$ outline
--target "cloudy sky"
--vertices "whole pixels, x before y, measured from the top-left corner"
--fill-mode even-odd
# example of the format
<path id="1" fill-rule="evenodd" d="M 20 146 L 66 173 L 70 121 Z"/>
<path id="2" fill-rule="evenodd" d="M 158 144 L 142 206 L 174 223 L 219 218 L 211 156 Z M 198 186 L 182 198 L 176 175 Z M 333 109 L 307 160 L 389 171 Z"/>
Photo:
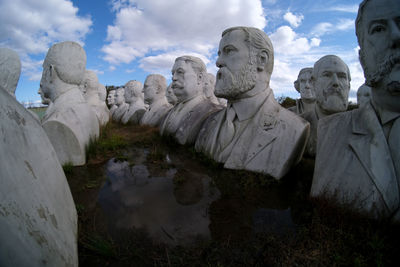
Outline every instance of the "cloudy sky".
<path id="1" fill-rule="evenodd" d="M 364 80 L 358 57 L 358 47 L 354 27 L 354 22 L 360 0 L 170 0 L 100 0 L 96 1 L 68 0 L 0 0 L 0 46 L 12 48 L 19 53 L 22 63 L 22 71 L 16 94 L 18 101 L 33 102 L 41 100 L 37 92 L 41 75 L 43 60 L 49 47 L 57 42 L 69 40 L 76 41 L 83 45 L 87 55 L 87 68 L 95 71 L 98 75 L 100 82 L 106 85 L 122 85 L 133 79 L 143 81 L 149 73 L 161 73 L 170 81 L 171 76 L 170 71 L 176 57 L 185 54 L 201 57 L 206 64 L 208 71 L 215 74 L 217 70 L 215 64 L 218 45 L 222 31 L 228 27 L 241 25 L 257 27 L 264 30 L 271 38 L 275 51 L 275 65 L 270 84 L 276 96 L 300 97 L 293 87 L 293 82 L 302 67 L 312 67 L 313 63 L 325 54 L 337 54 L 350 66 L 352 78 L 350 99 L 354 101 L 355 93 Z"/>

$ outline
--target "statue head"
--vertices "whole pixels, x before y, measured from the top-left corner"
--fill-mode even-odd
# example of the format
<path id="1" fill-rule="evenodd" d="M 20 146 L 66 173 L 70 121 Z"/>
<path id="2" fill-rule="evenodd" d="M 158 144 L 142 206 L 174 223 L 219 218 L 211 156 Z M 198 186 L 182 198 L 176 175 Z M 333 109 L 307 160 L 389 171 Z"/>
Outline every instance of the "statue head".
<path id="1" fill-rule="evenodd" d="M 204 63 L 200 58 L 192 56 L 181 56 L 176 59 L 172 69 L 172 87 L 178 103 L 188 100 L 200 94 L 203 94 L 203 88 L 204 78 L 207 72 L 206 67 Z"/>
<path id="2" fill-rule="evenodd" d="M 172 83 L 170 84 L 169 84 L 166 90 L 166 96 L 168 103 L 172 104 L 170 105 L 175 105 L 177 103 L 177 99 L 173 91 L 172 87 Z"/>
<path id="3" fill-rule="evenodd" d="M 313 69 L 314 68 L 302 68 L 299 73 L 297 79 L 294 83 L 294 86 L 296 90 L 300 93 L 301 97 L 301 99 L 310 101 L 314 101 L 315 99 L 315 94 L 314 89 L 312 85 L 312 80 L 311 80 Z"/>
<path id="4" fill-rule="evenodd" d="M 363 68 L 366 81 L 366 85 L 370 86 L 372 90 L 372 100 L 379 107 L 397 112 L 400 112 L 400 73 L 400 27 L 399 23 L 400 11 L 400 2 L 397 0 L 364 0 L 359 7 L 356 23 L 356 34 L 360 48 L 359 53 L 360 62 Z"/>
<path id="5" fill-rule="evenodd" d="M 361 107 L 368 103 L 370 101 L 371 95 L 371 88 L 368 86 L 364 84 L 360 86 L 357 92 L 357 104 Z"/>
<path id="6" fill-rule="evenodd" d="M 165 97 L 167 84 L 165 77 L 159 74 L 151 74 L 146 77 L 143 88 L 144 98 L 144 102 L 149 105 L 158 100 L 164 97 Z"/>
<path id="7" fill-rule="evenodd" d="M 107 92 L 106 88 L 103 84 L 99 83 L 98 91 L 99 97 L 100 100 L 104 102 L 105 100 L 106 102 Z"/>
<path id="8" fill-rule="evenodd" d="M 49 105 L 51 102 L 50 98 L 46 98 L 42 92 L 41 88 L 39 88 L 38 93 L 41 97 L 41 103 L 44 105 Z"/>
<path id="9" fill-rule="evenodd" d="M 215 84 L 216 80 L 215 76 L 211 73 L 207 73 L 204 80 L 204 93 L 207 98 L 213 97 L 214 95 Z"/>
<path id="10" fill-rule="evenodd" d="M 351 80 L 349 68 L 338 56 L 332 55 L 327 55 L 318 60 L 314 65 L 312 77 L 313 86 L 316 94 L 316 101 L 317 109 L 324 114 L 327 115 L 339 112 L 346 111 L 348 106 L 348 99 L 350 88 L 350 82 Z"/>
<path id="11" fill-rule="evenodd" d="M 218 58 L 215 65 L 219 68 L 216 79 L 215 92 L 215 96 L 230 99 L 242 98 L 240 96 L 251 90 L 256 86 L 262 90 L 267 90 L 273 69 L 274 59 L 273 46 L 268 36 L 262 31 L 256 28 L 248 27 L 235 27 L 225 30 L 222 34 L 222 38 L 219 45 Z"/>
<path id="12" fill-rule="evenodd" d="M 86 70 L 85 73 L 83 83 L 83 91 L 84 91 L 86 95 L 94 95 L 94 94 L 98 95 L 98 93 L 99 83 L 98 78 L 95 72 L 90 70 Z"/>
<path id="13" fill-rule="evenodd" d="M 40 84 L 42 93 L 53 101 L 60 95 L 72 88 L 70 85 L 74 85 L 78 87 L 82 82 L 85 74 L 86 58 L 86 54 L 83 48 L 77 43 L 68 41 L 55 44 L 49 49 L 43 64 L 43 71 Z"/>
<path id="14" fill-rule="evenodd" d="M 132 80 L 128 82 L 127 82 L 124 87 L 125 89 L 125 102 L 128 103 L 133 103 L 139 99 L 143 102 L 144 101 L 143 86 L 141 82 L 140 81 Z"/>
<path id="15" fill-rule="evenodd" d="M 11 49 L 5 48 L 0 48 L 0 85 L 9 93 L 15 97 L 15 91 L 20 77 L 21 69 L 21 64 L 20 59 L 17 53 Z"/>
<path id="16" fill-rule="evenodd" d="M 124 98 L 125 91 L 123 87 L 120 87 L 115 90 L 115 103 L 118 107 L 119 106 L 125 103 L 125 96 Z"/>
<path id="17" fill-rule="evenodd" d="M 110 107 L 116 104 L 115 101 L 116 90 L 114 89 L 115 90 L 111 90 L 108 92 L 107 99 L 107 103 L 109 107 Z"/>

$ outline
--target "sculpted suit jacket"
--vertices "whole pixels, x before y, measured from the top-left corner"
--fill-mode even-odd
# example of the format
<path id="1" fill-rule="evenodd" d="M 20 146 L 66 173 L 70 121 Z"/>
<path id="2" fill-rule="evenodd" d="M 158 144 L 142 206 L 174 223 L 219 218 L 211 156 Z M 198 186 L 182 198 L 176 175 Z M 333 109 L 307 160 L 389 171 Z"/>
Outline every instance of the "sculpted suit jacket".
<path id="1" fill-rule="evenodd" d="M 358 211 L 374 217 L 388 217 L 395 213 L 399 206 L 399 188 L 389 148 L 380 123 L 370 102 L 362 108 L 326 117 L 319 121 L 318 130 L 318 138 L 316 162 L 311 192 L 311 197 L 326 197 L 335 199 L 340 204 L 345 204 Z"/>
<path id="2" fill-rule="evenodd" d="M 151 105 L 150 106 L 148 110 L 143 115 L 141 120 L 141 124 L 148 125 L 154 127 L 158 127 L 168 112 L 172 107 L 167 101 L 165 97 L 161 99 L 160 99 Z"/>
<path id="3" fill-rule="evenodd" d="M 290 169 L 294 165 L 299 162 L 303 154 L 309 133 L 309 123 L 293 113 L 280 106 L 275 100 L 271 88 L 268 89 L 248 99 L 244 107 L 242 114 L 238 114 L 238 128 L 231 142 L 226 148 L 221 151 L 219 147 L 220 140 L 218 138 L 219 133 L 224 122 L 226 109 L 220 111 L 206 121 L 198 136 L 195 147 L 197 151 L 202 152 L 217 161 L 224 163 L 224 167 L 230 169 L 243 169 L 263 173 L 279 179 L 285 175 Z M 243 115 L 250 109 L 254 111 Z M 248 105 L 252 105 L 251 109 Z"/>

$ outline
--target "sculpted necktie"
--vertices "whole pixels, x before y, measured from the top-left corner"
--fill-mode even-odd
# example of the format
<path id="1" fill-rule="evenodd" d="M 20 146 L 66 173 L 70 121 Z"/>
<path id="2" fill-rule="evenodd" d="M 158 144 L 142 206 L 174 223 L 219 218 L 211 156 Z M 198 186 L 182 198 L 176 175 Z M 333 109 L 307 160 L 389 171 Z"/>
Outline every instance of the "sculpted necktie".
<path id="1" fill-rule="evenodd" d="M 389 145 L 395 170 L 396 172 L 397 180 L 400 184 L 400 118 L 397 118 L 393 124 L 389 135 Z"/>
<path id="2" fill-rule="evenodd" d="M 220 150 L 220 151 L 224 149 L 232 140 L 234 136 L 235 132 L 235 127 L 233 122 L 236 116 L 236 112 L 232 106 L 229 106 L 226 111 L 225 120 L 225 121 L 222 126 L 219 134 Z"/>

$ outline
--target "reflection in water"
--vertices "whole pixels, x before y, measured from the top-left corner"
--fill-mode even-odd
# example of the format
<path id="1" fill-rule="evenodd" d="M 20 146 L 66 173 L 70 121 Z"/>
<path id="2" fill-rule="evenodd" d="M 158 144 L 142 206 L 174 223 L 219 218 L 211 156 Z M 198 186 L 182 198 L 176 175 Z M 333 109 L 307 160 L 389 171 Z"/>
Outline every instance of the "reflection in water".
<path id="1" fill-rule="evenodd" d="M 291 215 L 290 208 L 283 210 L 266 209 L 262 208 L 257 210 L 253 214 L 253 219 L 254 231 L 257 233 L 266 233 L 285 234 L 289 231 L 294 229 L 295 227 L 294 223 L 293 223 Z"/>
<path id="2" fill-rule="evenodd" d="M 143 164 L 143 160 L 137 160 L 132 166 L 126 161 L 118 161 L 111 159 L 107 164 L 106 169 L 107 181 L 99 193 L 99 203 L 109 219 L 109 224 L 112 232 L 128 230 L 133 227 L 140 229 L 146 229 L 150 235 L 155 241 L 173 244 L 187 244 L 193 241 L 198 237 L 205 238 L 210 238 L 208 209 L 211 203 L 219 197 L 220 193 L 215 187 L 211 186 L 211 179 L 206 175 L 179 170 L 173 168 L 165 169 L 163 176 L 152 176 L 147 166 Z"/>

